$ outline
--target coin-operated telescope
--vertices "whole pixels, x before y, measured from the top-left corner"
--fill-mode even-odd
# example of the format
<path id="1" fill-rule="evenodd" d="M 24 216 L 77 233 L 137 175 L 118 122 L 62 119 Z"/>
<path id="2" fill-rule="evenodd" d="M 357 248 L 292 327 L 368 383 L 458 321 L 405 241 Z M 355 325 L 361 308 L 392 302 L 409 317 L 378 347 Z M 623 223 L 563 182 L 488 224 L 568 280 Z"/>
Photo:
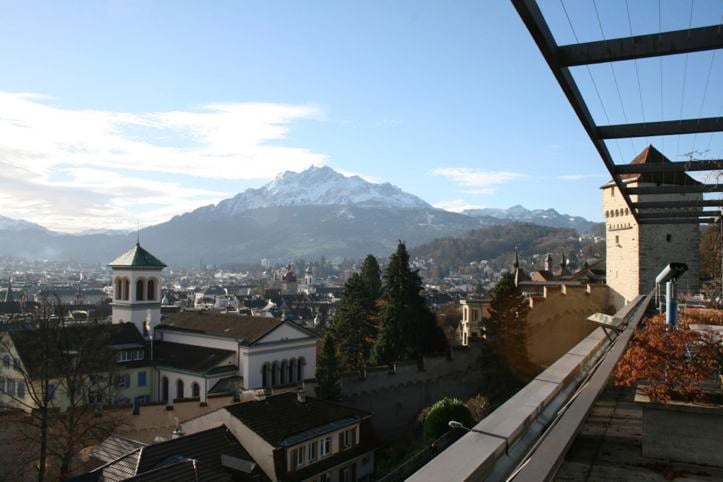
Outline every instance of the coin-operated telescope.
<path id="1" fill-rule="evenodd" d="M 666 324 L 674 328 L 677 321 L 677 280 L 689 269 L 685 263 L 674 262 L 667 265 L 659 274 L 656 278 L 656 293 L 659 292 L 660 285 L 666 283 Z"/>

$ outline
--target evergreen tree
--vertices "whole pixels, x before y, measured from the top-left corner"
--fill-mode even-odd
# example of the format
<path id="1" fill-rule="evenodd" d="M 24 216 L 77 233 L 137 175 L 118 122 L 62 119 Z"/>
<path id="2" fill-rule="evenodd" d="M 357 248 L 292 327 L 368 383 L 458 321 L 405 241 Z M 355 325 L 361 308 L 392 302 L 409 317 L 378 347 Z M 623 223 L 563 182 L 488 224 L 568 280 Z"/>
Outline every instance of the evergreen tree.
<path id="1" fill-rule="evenodd" d="M 526 345 L 526 320 L 529 309 L 529 304 L 515 284 L 514 275 L 509 272 L 505 272 L 495 286 L 492 292 L 492 300 L 490 304 L 490 317 L 484 321 L 486 342 L 489 346 L 508 366 L 514 372 L 524 376 L 528 375 L 535 370 L 528 361 Z"/>
<path id="2" fill-rule="evenodd" d="M 369 300 L 374 300 L 375 304 L 380 297 L 382 292 L 381 271 L 377 260 L 373 255 L 369 254 L 363 262 L 360 273 L 362 279 L 366 287 Z"/>
<path id="3" fill-rule="evenodd" d="M 370 354 L 372 337 L 374 333 L 373 321 L 376 317 L 376 299 L 368 299 L 368 288 L 360 274 L 356 273 L 345 283 L 344 291 L 336 310 L 333 327 L 338 350 L 340 363 L 343 369 L 356 372 L 360 376 L 364 376 L 366 364 Z"/>
<path id="4" fill-rule="evenodd" d="M 400 359 L 419 359 L 422 355 L 435 351 L 444 351 L 448 346 L 443 332 L 436 324 L 435 316 L 426 305 L 422 294 L 422 281 L 416 270 L 412 271 L 409 266 L 409 256 L 404 243 L 399 242 L 396 252 L 391 256 L 384 274 L 381 320 L 382 321 L 375 353 L 378 360 L 389 364 Z"/>
<path id="5" fill-rule="evenodd" d="M 316 374 L 317 385 L 315 389 L 317 397 L 321 399 L 332 400 L 338 399 L 341 395 L 341 388 L 339 382 L 340 376 L 337 355 L 333 335 L 328 331 L 323 342 L 323 348 L 321 354 L 318 356 Z"/>

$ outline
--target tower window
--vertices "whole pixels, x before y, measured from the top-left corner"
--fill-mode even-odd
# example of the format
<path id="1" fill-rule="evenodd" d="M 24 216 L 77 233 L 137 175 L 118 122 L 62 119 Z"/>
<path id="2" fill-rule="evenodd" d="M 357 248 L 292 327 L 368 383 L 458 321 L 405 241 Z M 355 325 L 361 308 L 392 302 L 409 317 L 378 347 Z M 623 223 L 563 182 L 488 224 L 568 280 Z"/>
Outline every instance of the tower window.
<path id="1" fill-rule="evenodd" d="M 670 234 L 666 234 L 666 242 L 671 242 L 672 238 L 672 235 Z"/>
<path id="2" fill-rule="evenodd" d="M 617 245 L 621 244 L 619 242 L 619 235 L 616 235 L 615 238 L 615 244 Z"/>
<path id="3" fill-rule="evenodd" d="M 140 301 L 144 300 L 144 284 L 142 280 L 138 280 L 136 283 L 136 300 Z"/>
<path id="4" fill-rule="evenodd" d="M 147 281 L 147 300 L 155 300 L 155 284 L 153 279 L 151 279 Z"/>

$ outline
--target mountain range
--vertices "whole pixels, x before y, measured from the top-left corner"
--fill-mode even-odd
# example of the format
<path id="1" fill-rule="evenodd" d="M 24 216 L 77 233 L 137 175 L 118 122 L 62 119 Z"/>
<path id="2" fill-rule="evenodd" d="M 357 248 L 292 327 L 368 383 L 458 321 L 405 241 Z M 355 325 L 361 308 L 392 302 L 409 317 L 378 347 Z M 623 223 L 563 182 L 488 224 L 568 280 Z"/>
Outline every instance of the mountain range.
<path id="1" fill-rule="evenodd" d="M 369 253 L 382 256 L 390 255 L 400 238 L 412 247 L 444 236 L 455 236 L 476 228 L 522 221 L 556 227 L 572 227 L 583 233 L 594 224 L 582 218 L 558 214 L 554 209 L 531 211 L 519 206 L 504 210 L 487 209 L 456 213 L 435 208 L 421 199 L 387 183 L 370 183 L 357 176 L 345 176 L 328 167 L 312 167 L 300 173 L 286 171 L 261 188 L 246 190 L 229 199 L 176 216 L 166 222 L 143 229 L 139 234 L 142 244 L 168 264 L 178 266 L 197 266 L 200 259 L 208 263 L 257 262 L 262 258 L 284 261 L 298 257 L 315 258 L 322 256 L 359 258 Z M 108 230 L 93 230 L 74 235 L 54 232 L 36 224 L 0 216 L 0 254 L 35 259 L 72 260 L 93 263 L 107 262 L 136 243 L 136 233 Z"/>
<path id="2" fill-rule="evenodd" d="M 491 218 L 507 221 L 529 223 L 552 227 L 565 228 L 572 228 L 581 233 L 589 232 L 596 224 L 582 217 L 563 214 L 558 213 L 555 209 L 538 209 L 530 210 L 520 205 L 516 205 L 507 209 L 486 208 L 482 209 L 472 209 L 463 211 L 463 214 L 484 219 Z"/>

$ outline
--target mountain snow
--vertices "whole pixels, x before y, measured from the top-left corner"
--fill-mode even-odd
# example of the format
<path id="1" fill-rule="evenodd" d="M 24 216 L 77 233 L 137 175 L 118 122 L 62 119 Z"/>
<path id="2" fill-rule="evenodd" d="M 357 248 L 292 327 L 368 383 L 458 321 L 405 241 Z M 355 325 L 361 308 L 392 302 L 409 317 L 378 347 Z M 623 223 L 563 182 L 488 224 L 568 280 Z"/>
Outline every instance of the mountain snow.
<path id="1" fill-rule="evenodd" d="M 48 232 L 48 230 L 40 225 L 33 223 L 27 221 L 14 219 L 0 215 L 0 230 L 5 231 L 26 231 L 24 230 L 43 231 Z"/>
<path id="2" fill-rule="evenodd" d="M 429 204 L 415 196 L 404 192 L 399 188 L 388 183 L 376 184 L 368 182 L 357 176 L 347 177 L 328 167 L 312 167 L 300 173 L 288 171 L 280 174 L 272 181 L 258 189 L 249 189 L 229 199 L 223 200 L 214 207 L 200 208 L 205 212 L 212 211 L 217 214 L 232 215 L 253 209 L 274 206 L 333 205 L 353 205 L 371 207 L 410 208 L 432 208 Z"/>
<path id="3" fill-rule="evenodd" d="M 554 209 L 538 209 L 530 210 L 520 205 L 516 205 L 507 209 L 502 209 L 490 208 L 466 210 L 461 213 L 474 217 L 490 217 L 506 221 L 525 222 L 550 226 L 555 227 L 570 227 L 582 232 L 587 232 L 592 228 L 593 223 L 581 217 L 573 216 L 565 214 L 561 214 Z"/>

